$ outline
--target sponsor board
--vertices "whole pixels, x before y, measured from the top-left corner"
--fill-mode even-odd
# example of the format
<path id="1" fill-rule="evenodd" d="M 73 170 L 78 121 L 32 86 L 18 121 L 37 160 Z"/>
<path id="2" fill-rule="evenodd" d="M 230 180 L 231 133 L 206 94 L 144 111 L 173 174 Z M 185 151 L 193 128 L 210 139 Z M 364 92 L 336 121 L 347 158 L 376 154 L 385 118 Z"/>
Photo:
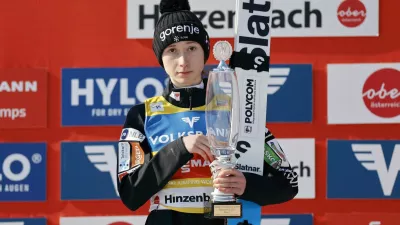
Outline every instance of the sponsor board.
<path id="1" fill-rule="evenodd" d="M 277 139 L 285 154 L 288 159 L 291 166 L 298 176 L 299 190 L 298 194 L 296 195 L 295 199 L 315 199 L 315 192 L 316 188 L 315 179 L 315 139 L 297 138 L 292 139 L 290 138 L 280 138 L 282 139 Z"/>
<path id="2" fill-rule="evenodd" d="M 63 69 L 62 74 L 62 126 L 121 126 L 124 122 L 129 109 L 135 104 L 141 103 L 147 99 L 156 95 L 161 95 L 165 85 L 167 76 L 162 68 L 151 68 L 109 68 Z M 278 65 L 271 65 L 270 72 L 270 78 L 268 84 L 268 108 L 266 116 L 268 122 L 312 122 L 312 66 L 309 64 L 280 64 Z M 161 105 L 153 105 L 152 110 L 158 111 L 163 110 Z M 206 71 L 216 67 L 216 65 L 211 65 L 206 67 Z M 292 94 L 295 91 L 296 95 Z"/>
<path id="3" fill-rule="evenodd" d="M 400 199 L 400 181 L 399 177 L 400 165 L 400 140 L 328 140 L 328 159 L 327 172 L 328 176 L 327 183 L 327 198 L 352 199 Z"/>
<path id="4" fill-rule="evenodd" d="M 400 213 L 345 213 L 347 214 L 341 213 L 327 213 L 324 217 L 325 225 L 338 225 L 336 224 L 344 225 L 398 225 L 400 218 Z"/>
<path id="5" fill-rule="evenodd" d="M 371 124 L 394 123 L 400 123 L 400 63 L 378 63 L 374 64 L 328 64 L 328 124 Z"/>
<path id="6" fill-rule="evenodd" d="M 272 2 L 272 15 L 269 21 L 270 23 L 272 37 L 327 37 L 364 36 L 379 36 L 379 0 L 372 1 L 362 0 L 332 0 L 328 1 L 316 0 L 281 0 Z M 204 0 L 202 1 L 191 1 L 191 8 L 205 26 L 211 38 L 232 38 L 234 35 L 234 29 L 236 21 L 235 2 L 230 0 Z M 148 39 L 153 38 L 153 33 L 156 22 L 160 17 L 159 9 L 159 1 L 155 0 L 127 0 L 127 39 Z M 265 1 L 254 1 L 261 8 L 265 5 Z M 252 1 L 245 1 L 249 3 Z"/>
<path id="7" fill-rule="evenodd" d="M 46 201 L 46 160 L 47 156 L 46 151 L 46 143 L 0 143 L 0 202 L 17 202 L 42 201 Z"/>
<path id="8" fill-rule="evenodd" d="M 86 225 L 90 224 L 101 225 L 145 225 L 145 223 L 147 216 L 98 216 L 92 217 L 88 216 L 90 217 L 61 217 L 60 220 L 60 225 Z"/>
<path id="9" fill-rule="evenodd" d="M 47 126 L 47 74 L 45 70 L 37 69 L 0 69 L 0 129 L 9 128 L 43 128 Z"/>

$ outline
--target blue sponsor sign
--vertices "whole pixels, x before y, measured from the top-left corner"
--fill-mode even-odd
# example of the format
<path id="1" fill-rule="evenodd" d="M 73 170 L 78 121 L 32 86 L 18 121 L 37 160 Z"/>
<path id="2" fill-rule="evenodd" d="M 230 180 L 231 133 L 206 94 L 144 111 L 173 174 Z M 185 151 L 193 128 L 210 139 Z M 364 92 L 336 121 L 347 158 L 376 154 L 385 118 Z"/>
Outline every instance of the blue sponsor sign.
<path id="1" fill-rule="evenodd" d="M 117 180 L 117 152 L 118 146 L 117 142 L 63 142 L 61 145 L 61 200 L 93 200 L 118 199 Z"/>
<path id="2" fill-rule="evenodd" d="M 46 150 L 46 143 L 0 143 L 0 201 L 6 202 L 19 201 L 46 201 L 46 163 L 47 159 Z"/>
<path id="3" fill-rule="evenodd" d="M 327 198 L 358 199 L 400 199 L 400 181 L 399 177 L 400 163 L 400 140 L 381 141 L 375 140 L 356 141 L 348 140 L 328 140 L 328 161 L 327 170 L 328 174 L 327 193 Z"/>
<path id="4" fill-rule="evenodd" d="M 11 225 L 46 225 L 46 219 L 44 218 L 15 218 L 11 219 L 0 219 L 0 225 L 4 224 Z"/>
<path id="5" fill-rule="evenodd" d="M 270 78 L 268 86 L 267 113 L 266 119 L 268 123 L 273 122 L 291 123 L 298 122 L 312 122 L 312 107 L 313 109 L 312 98 L 313 93 L 312 84 L 312 64 L 285 65 L 272 65 L 270 69 Z"/>
<path id="6" fill-rule="evenodd" d="M 77 125 L 86 126 L 120 125 L 124 123 L 127 114 L 130 108 L 134 105 L 142 102 L 151 97 L 162 94 L 167 76 L 162 68 L 90 68 L 86 69 L 62 69 L 62 126 L 73 126 Z"/>
<path id="7" fill-rule="evenodd" d="M 124 122 L 129 109 L 134 105 L 142 102 L 146 99 L 157 95 L 161 95 L 166 83 L 168 77 L 162 68 L 154 67 L 148 67 L 146 68 L 100 68 L 66 69 L 62 69 L 62 126 L 121 126 Z M 312 64 L 303 64 L 289 65 L 283 64 L 281 65 L 271 65 L 270 72 L 271 76 L 268 87 L 267 122 L 312 122 Z M 215 65 L 209 65 L 204 69 L 207 71 L 217 66 Z"/>

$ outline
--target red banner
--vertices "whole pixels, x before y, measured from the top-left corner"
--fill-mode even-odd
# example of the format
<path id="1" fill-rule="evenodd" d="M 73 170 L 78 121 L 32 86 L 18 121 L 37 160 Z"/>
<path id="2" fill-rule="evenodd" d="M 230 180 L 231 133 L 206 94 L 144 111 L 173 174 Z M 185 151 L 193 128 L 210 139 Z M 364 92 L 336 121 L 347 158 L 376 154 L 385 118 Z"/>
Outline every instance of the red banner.
<path id="1" fill-rule="evenodd" d="M 47 74 L 45 70 L 41 69 L 0 69 L 0 128 L 43 128 L 47 127 Z"/>

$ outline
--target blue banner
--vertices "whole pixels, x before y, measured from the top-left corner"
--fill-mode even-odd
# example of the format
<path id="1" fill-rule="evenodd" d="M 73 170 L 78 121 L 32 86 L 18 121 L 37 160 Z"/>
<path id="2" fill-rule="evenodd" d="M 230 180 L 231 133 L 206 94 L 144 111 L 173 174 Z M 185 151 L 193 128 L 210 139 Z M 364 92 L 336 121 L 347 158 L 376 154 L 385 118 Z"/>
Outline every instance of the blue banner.
<path id="1" fill-rule="evenodd" d="M 328 156 L 327 175 L 328 173 L 327 194 L 327 198 L 356 199 L 400 199 L 400 181 L 399 177 L 400 163 L 400 140 L 392 140 L 388 141 L 384 140 L 379 141 L 375 140 L 354 141 L 350 140 L 328 140 Z"/>
<path id="2" fill-rule="evenodd" d="M 116 171 L 117 167 L 117 142 L 63 142 L 61 145 L 61 200 L 94 200 L 119 199 L 118 195 Z"/>
<path id="3" fill-rule="evenodd" d="M 0 219 L 0 225 L 4 224 L 9 225 L 46 225 L 46 219 L 44 218 L 15 218 L 11 219 Z"/>
<path id="4" fill-rule="evenodd" d="M 19 201 L 46 201 L 46 163 L 47 159 L 46 150 L 46 143 L 0 143 L 0 201 L 6 202 Z"/>
<path id="5" fill-rule="evenodd" d="M 62 69 L 62 126 L 121 126 L 124 122 L 129 109 L 134 105 L 142 102 L 146 99 L 157 95 L 161 95 L 166 83 L 168 77 L 163 69 L 158 67 L 148 67 L 144 68 L 100 68 Z M 287 65 L 283 64 L 281 65 L 271 65 L 270 72 L 271 76 L 268 87 L 267 122 L 312 122 L 312 66 L 309 64 Z M 205 68 L 206 71 L 217 66 L 213 65 Z"/>

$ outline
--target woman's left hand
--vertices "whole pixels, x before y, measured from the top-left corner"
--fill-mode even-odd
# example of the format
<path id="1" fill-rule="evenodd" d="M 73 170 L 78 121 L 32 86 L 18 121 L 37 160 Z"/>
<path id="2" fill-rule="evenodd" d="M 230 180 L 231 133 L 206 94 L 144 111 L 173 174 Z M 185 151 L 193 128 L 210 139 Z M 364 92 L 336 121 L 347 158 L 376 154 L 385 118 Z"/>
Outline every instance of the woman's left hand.
<path id="1" fill-rule="evenodd" d="M 244 193 L 246 186 L 246 179 L 242 172 L 238 170 L 234 169 L 222 169 L 219 173 L 217 177 L 213 180 L 213 186 L 214 188 L 218 188 L 221 192 L 229 193 L 233 193 L 240 196 Z"/>

